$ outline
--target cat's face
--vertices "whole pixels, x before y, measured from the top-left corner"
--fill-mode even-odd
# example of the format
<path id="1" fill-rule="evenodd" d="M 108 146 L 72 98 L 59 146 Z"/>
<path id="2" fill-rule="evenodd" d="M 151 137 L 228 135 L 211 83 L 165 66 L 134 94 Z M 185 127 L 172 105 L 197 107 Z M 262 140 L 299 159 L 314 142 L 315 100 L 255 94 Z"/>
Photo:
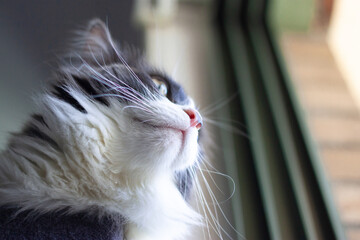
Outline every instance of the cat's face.
<path id="1" fill-rule="evenodd" d="M 103 153 L 111 162 L 114 171 L 137 171 L 144 174 L 162 171 L 181 171 L 193 165 L 198 156 L 198 132 L 202 124 L 201 116 L 195 109 L 194 102 L 185 93 L 182 87 L 163 73 L 152 68 L 132 50 L 121 50 L 114 43 L 107 29 L 102 22 L 96 20 L 91 22 L 88 30 L 79 41 L 79 51 L 71 56 L 69 63 L 60 68 L 59 81 L 51 92 L 56 97 L 69 104 L 88 119 L 98 119 L 99 123 L 93 126 L 92 131 L 96 131 L 97 141 L 103 142 Z"/>

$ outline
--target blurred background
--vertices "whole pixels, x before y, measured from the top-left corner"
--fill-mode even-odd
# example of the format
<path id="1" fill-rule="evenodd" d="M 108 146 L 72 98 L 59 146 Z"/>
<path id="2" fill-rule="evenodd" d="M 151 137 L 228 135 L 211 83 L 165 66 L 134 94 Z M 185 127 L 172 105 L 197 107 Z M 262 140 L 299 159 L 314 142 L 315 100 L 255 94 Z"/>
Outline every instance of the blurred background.
<path id="1" fill-rule="evenodd" d="M 219 202 L 220 209 L 213 202 L 213 195 L 204 191 L 210 209 L 219 219 L 221 226 L 211 221 L 206 228 L 196 230 L 192 239 L 360 239 L 360 69 L 357 65 L 360 60 L 360 14 L 360 3 L 356 0 L 309 0 L 297 1 L 275 0 L 234 1 L 198 0 L 164 0 L 112 1 L 108 0 L 48 1 L 40 0 L 35 3 L 23 0 L 0 2 L 0 149 L 5 148 L 8 134 L 19 130 L 29 114 L 35 111 L 36 106 L 33 98 L 50 78 L 57 58 L 64 52 L 75 30 L 82 28 L 90 19 L 97 17 L 107 22 L 113 37 L 121 43 L 128 43 L 142 49 L 151 63 L 167 72 L 183 85 L 188 93 L 194 98 L 206 120 L 209 143 L 207 154 L 212 166 L 204 174 Z M 211 219 L 209 209 L 199 206 L 199 199 L 194 199 L 193 204 Z M 264 48 L 263 40 L 269 38 L 269 48 Z M 232 178 L 216 173 L 214 168 Z M 202 180 L 203 188 L 207 189 L 207 184 Z"/>
<path id="2" fill-rule="evenodd" d="M 360 33 L 356 26 L 360 23 L 360 18 L 357 12 L 360 8 L 358 1 L 350 0 L 321 0 L 317 1 L 307 1 L 311 15 L 301 17 L 295 14 L 288 16 L 291 20 L 281 24 L 281 19 L 277 20 L 281 34 L 279 34 L 280 45 L 284 53 L 286 62 L 312 136 L 315 141 L 316 147 L 320 154 L 321 162 L 325 170 L 327 178 L 331 186 L 336 205 L 339 211 L 340 218 L 348 239 L 360 239 L 360 129 L 360 117 L 359 113 L 360 101 L 360 77 L 359 73 L 360 51 L 359 43 Z M 293 18 L 303 19 L 302 24 Z M 293 22 L 293 27 L 287 24 Z"/>

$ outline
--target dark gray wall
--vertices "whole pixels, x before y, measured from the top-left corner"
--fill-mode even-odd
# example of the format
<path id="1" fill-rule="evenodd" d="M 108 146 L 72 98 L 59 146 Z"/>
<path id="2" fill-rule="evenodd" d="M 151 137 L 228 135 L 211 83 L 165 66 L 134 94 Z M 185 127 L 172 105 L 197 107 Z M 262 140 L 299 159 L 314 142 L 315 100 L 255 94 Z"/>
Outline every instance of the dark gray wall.
<path id="1" fill-rule="evenodd" d="M 52 62 L 68 45 L 69 41 L 73 35 L 74 31 L 86 25 L 89 20 L 96 17 L 108 22 L 113 37 L 123 43 L 129 43 L 142 49 L 143 43 L 142 30 L 133 23 L 133 0 L 103 0 L 99 1 L 93 0 L 64 0 L 60 1 L 50 0 L 39 0 L 35 1 L 23 0 L 6 1 L 0 0 L 0 149 L 4 147 L 9 131 L 18 131 L 29 114 L 36 108 L 33 98 L 45 82 L 51 75 Z"/>

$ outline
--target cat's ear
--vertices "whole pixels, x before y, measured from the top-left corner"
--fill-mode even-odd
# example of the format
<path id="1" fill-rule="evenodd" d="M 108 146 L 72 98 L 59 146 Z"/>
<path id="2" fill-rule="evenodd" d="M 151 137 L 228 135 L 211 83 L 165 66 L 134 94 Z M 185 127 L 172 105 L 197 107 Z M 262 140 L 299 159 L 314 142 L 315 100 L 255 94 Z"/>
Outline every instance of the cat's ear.
<path id="1" fill-rule="evenodd" d="M 85 34 L 86 34 L 85 39 L 85 43 L 89 48 L 96 49 L 100 49 L 107 50 L 111 47 L 112 39 L 109 31 L 107 27 L 104 22 L 99 19 L 94 19 L 89 22 L 87 30 Z"/>
<path id="2" fill-rule="evenodd" d="M 101 59 L 106 61 L 112 58 L 116 53 L 116 44 L 112 38 L 107 26 L 106 26 L 104 22 L 99 19 L 94 19 L 89 22 L 86 30 L 81 33 L 80 41 L 78 41 L 78 47 L 80 47 L 81 55 L 88 60 L 97 60 Z"/>

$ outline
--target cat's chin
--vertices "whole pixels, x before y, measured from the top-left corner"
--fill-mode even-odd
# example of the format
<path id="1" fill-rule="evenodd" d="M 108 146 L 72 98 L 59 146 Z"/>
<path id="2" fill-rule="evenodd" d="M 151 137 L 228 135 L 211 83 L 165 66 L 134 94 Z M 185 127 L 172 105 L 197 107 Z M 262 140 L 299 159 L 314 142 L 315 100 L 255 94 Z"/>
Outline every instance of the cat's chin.
<path id="1" fill-rule="evenodd" d="M 198 147 L 197 141 L 198 135 L 198 131 L 196 128 L 190 127 L 184 130 L 172 127 L 162 126 L 156 126 L 155 129 L 163 134 L 164 140 L 164 144 L 168 145 L 166 149 L 172 150 L 169 152 L 164 152 L 165 157 L 162 159 L 172 159 L 170 165 L 170 169 L 176 171 L 183 170 L 193 165 L 197 159 Z"/>
<path id="2" fill-rule="evenodd" d="M 162 145 L 166 151 L 162 152 L 163 157 L 157 156 L 164 161 L 157 164 L 164 164 L 163 166 L 169 167 L 169 170 L 176 171 L 183 170 L 193 165 L 197 159 L 198 149 L 197 139 L 198 137 L 198 131 L 196 128 L 190 127 L 184 130 L 172 127 L 162 126 L 164 127 L 158 126 L 154 128 L 155 130 L 163 136 L 162 141 L 152 143 L 155 151 Z"/>
<path id="3" fill-rule="evenodd" d="M 175 158 L 172 167 L 175 170 L 183 170 L 191 166 L 196 162 L 197 158 L 198 150 L 198 146 L 197 141 L 198 133 L 197 129 L 193 128 L 189 128 L 184 131 L 181 131 L 182 135 L 181 144 L 181 146 L 176 157 Z"/>
<path id="4" fill-rule="evenodd" d="M 115 128 L 110 130 L 112 134 L 110 142 L 105 153 L 112 164 L 111 168 L 119 172 L 144 172 L 146 176 L 150 177 L 157 174 L 162 171 L 178 171 L 183 170 L 193 165 L 197 159 L 198 151 L 198 128 L 190 126 L 189 116 L 182 108 L 165 100 L 151 102 L 152 107 L 152 111 L 141 111 L 136 108 L 125 108 L 124 114 L 120 116 L 116 115 L 111 118 L 118 124 Z"/>

